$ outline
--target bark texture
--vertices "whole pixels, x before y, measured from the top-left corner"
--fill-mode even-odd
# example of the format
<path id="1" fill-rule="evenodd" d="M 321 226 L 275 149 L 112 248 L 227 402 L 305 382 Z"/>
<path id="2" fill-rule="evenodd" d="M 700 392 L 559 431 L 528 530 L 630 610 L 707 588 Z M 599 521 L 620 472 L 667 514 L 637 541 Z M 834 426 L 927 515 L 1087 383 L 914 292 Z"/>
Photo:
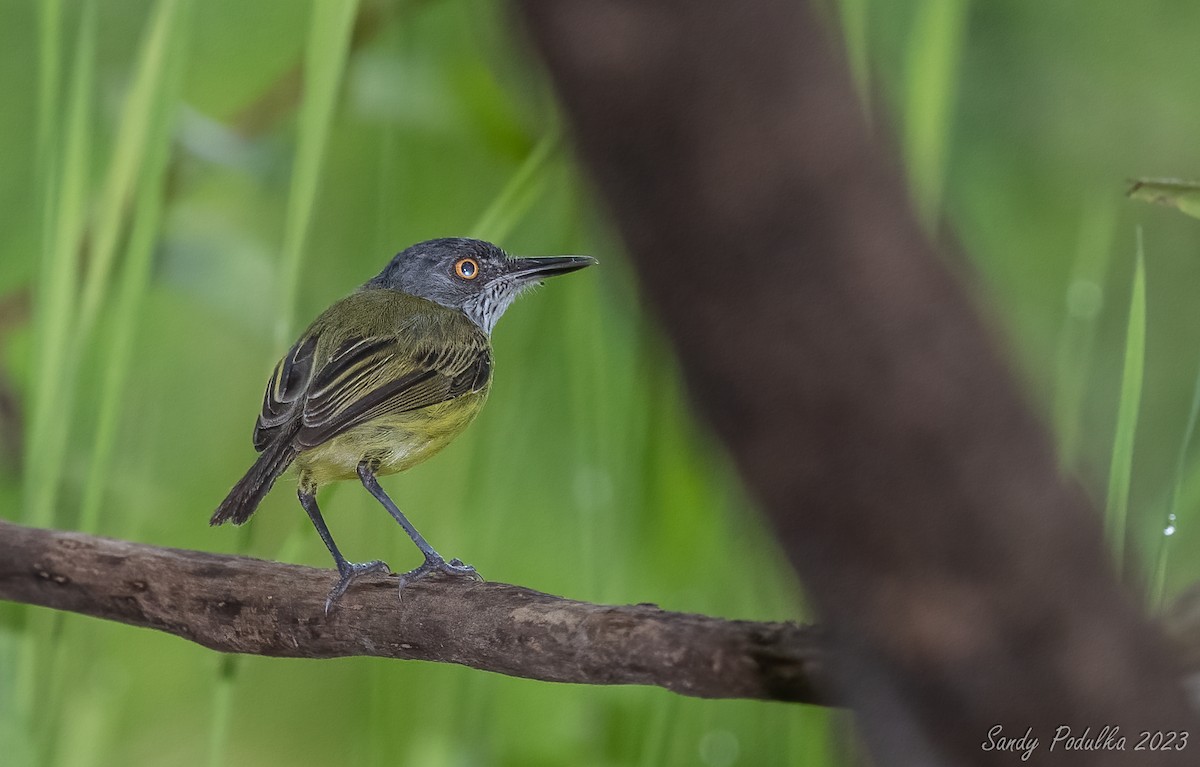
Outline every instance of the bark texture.
<path id="1" fill-rule="evenodd" d="M 219 651 L 285 657 L 326 658 L 359 655 L 455 663 L 514 676 L 556 682 L 657 685 L 684 695 L 711 698 L 752 698 L 815 703 L 830 702 L 820 690 L 826 662 L 817 630 L 795 624 L 736 621 L 664 611 L 652 605 L 606 606 L 564 599 L 512 585 L 431 578 L 408 586 L 398 600 L 396 576 L 365 578 L 355 584 L 329 616 L 324 615 L 324 600 L 337 575 L 333 571 L 246 558 L 164 548 L 73 533 L 35 529 L 0 520 L 0 599 L 29 603 L 164 631 Z"/>

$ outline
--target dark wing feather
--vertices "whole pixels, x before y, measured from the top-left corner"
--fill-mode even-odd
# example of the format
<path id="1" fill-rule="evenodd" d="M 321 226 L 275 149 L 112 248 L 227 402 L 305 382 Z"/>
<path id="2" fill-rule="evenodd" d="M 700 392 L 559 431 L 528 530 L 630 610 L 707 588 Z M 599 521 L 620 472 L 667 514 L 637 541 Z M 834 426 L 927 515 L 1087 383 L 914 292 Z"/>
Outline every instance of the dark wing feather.
<path id="1" fill-rule="evenodd" d="M 442 402 L 486 386 L 491 371 L 491 352 L 485 336 L 481 333 L 454 343 L 431 343 L 415 348 L 405 348 L 397 337 L 352 338 L 341 344 L 328 363 L 312 377 L 302 411 L 295 443 L 302 449 L 319 445 L 356 426 L 378 417 L 415 410 Z"/>
<path id="2" fill-rule="evenodd" d="M 312 374 L 317 340 L 316 335 L 299 340 L 276 366 L 266 389 L 261 412 L 254 431 L 253 443 L 256 450 L 263 451 L 284 428 L 292 422 L 299 411 Z"/>

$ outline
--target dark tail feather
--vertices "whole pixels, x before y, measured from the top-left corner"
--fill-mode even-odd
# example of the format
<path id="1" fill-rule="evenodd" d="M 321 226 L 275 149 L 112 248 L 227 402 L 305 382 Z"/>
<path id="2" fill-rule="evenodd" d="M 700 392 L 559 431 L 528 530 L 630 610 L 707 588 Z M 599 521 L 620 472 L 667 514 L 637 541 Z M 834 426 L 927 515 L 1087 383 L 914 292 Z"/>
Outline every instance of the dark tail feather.
<path id="1" fill-rule="evenodd" d="M 275 481 L 288 467 L 296 456 L 296 451 L 287 439 L 277 440 L 266 448 L 242 479 L 238 481 L 210 519 L 210 525 L 218 525 L 230 521 L 238 525 L 246 522 L 272 487 Z"/>

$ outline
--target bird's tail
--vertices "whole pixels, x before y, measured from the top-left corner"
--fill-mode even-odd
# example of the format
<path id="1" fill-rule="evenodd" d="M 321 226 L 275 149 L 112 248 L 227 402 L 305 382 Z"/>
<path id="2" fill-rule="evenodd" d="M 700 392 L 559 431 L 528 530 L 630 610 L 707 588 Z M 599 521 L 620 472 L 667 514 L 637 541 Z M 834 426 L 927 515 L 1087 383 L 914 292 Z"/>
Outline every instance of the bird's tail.
<path id="1" fill-rule="evenodd" d="M 211 525 L 219 525 L 231 520 L 235 524 L 241 524 L 247 521 L 274 484 L 275 480 L 287 469 L 296 456 L 296 449 L 290 444 L 290 440 L 282 439 L 275 441 L 264 450 L 242 479 L 237 482 L 209 520 Z"/>

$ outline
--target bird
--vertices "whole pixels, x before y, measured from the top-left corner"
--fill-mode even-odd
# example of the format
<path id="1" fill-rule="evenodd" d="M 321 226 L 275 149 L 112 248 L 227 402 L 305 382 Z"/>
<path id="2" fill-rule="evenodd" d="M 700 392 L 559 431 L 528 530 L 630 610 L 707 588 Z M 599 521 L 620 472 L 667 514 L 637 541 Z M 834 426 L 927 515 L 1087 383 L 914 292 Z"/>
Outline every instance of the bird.
<path id="1" fill-rule="evenodd" d="M 385 561 L 349 562 L 334 541 L 316 500 L 319 488 L 336 481 L 357 479 L 401 526 L 424 556 L 423 564 L 401 575 L 399 589 L 432 573 L 480 579 L 474 568 L 457 559 L 446 560 L 426 541 L 382 487 L 377 477 L 407 470 L 439 452 L 470 424 L 487 400 L 493 372 L 491 334 L 498 320 L 520 294 L 549 277 L 573 272 L 596 263 L 589 255 L 513 258 L 491 242 L 468 238 L 440 238 L 417 243 L 396 254 L 381 272 L 315 318 L 276 365 L 266 387 L 252 439 L 258 458 L 211 515 L 210 525 L 246 523 L 280 476 L 295 466 L 298 499 L 337 566 L 338 578 L 324 604 L 328 615 L 355 580 L 370 573 L 391 572 Z"/>

